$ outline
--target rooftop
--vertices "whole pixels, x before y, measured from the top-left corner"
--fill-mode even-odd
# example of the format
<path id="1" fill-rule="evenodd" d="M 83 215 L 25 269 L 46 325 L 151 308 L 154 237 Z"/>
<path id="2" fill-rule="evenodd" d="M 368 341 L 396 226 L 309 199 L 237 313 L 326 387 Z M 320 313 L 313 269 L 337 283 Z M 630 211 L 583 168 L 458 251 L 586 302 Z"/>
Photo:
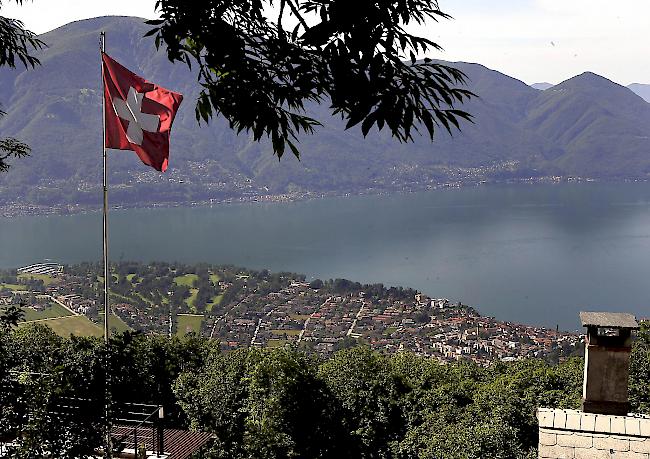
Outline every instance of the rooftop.
<path id="1" fill-rule="evenodd" d="M 580 317 L 583 328 L 592 326 L 599 327 L 618 328 L 635 329 L 639 329 L 639 326 L 634 315 L 627 313 L 597 312 L 590 312 L 580 311 Z"/>

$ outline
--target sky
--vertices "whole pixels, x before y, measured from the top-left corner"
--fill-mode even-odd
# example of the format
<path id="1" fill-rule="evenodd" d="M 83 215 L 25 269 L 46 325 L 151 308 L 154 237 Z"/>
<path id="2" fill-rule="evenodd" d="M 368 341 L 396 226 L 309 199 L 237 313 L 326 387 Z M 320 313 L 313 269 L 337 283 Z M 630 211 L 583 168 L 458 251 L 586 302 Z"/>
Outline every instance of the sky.
<path id="1" fill-rule="evenodd" d="M 432 53 L 430 57 L 454 61 L 477 62 L 531 84 L 538 82 L 549 82 L 555 84 L 585 71 L 592 71 L 624 85 L 635 82 L 650 83 L 650 2 L 645 0 L 523 0 L 439 0 L 441 9 L 453 16 L 454 20 L 431 24 L 411 30 L 429 38 L 443 46 L 444 51 Z M 155 0 L 35 0 L 19 7 L 8 0 L 4 0 L 1 15 L 21 19 L 29 29 L 37 33 L 45 32 L 75 20 L 105 15 L 128 15 L 150 18 L 156 16 L 154 9 Z"/>

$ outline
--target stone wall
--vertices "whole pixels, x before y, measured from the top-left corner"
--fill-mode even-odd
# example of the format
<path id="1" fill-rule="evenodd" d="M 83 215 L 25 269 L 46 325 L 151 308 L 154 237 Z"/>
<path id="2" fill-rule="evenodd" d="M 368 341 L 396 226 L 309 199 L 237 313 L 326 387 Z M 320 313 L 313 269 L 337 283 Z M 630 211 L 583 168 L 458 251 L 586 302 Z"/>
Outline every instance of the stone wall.
<path id="1" fill-rule="evenodd" d="M 585 413 L 581 411 L 540 408 L 537 413 L 539 424 L 539 458 L 560 459 L 650 459 L 650 417 L 638 415 L 617 416 Z"/>

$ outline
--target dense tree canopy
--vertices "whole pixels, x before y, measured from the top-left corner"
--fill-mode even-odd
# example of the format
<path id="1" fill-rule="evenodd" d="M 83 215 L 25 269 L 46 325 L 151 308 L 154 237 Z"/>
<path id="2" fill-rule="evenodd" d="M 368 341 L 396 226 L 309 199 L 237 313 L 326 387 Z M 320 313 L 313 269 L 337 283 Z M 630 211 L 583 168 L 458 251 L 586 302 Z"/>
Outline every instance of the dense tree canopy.
<path id="1" fill-rule="evenodd" d="M 487 368 L 463 361 L 447 365 L 409 353 L 380 354 L 359 346 L 342 350 L 327 359 L 288 347 L 277 349 L 242 349 L 222 354 L 216 341 L 190 336 L 172 339 L 128 333 L 114 337 L 110 354 L 115 400 L 164 405 L 170 427 L 188 427 L 216 435 L 206 452 L 206 458 L 358 458 L 423 459 L 536 458 L 538 407 L 579 408 L 581 398 L 583 359 L 574 357 L 556 366 L 534 358 L 511 363 L 496 363 Z M 19 439 L 13 457 L 33 457 L 34 451 L 51 451 L 58 457 L 78 457 L 100 444 L 104 367 L 104 344 L 96 338 L 61 338 L 42 325 L 13 328 L 9 319 L 0 322 L 0 441 Z M 650 330 L 644 325 L 634 346 L 630 376 L 630 395 L 633 412 L 649 413 Z M 96 404 L 71 416 L 52 415 L 69 396 L 85 398 Z"/>
<path id="2" fill-rule="evenodd" d="M 198 66 L 199 80 L 203 88 L 196 107 L 197 119 L 207 121 L 215 114 L 224 116 L 235 131 L 251 131 L 256 141 L 266 136 L 271 139 L 275 153 L 281 158 L 287 144 L 298 157 L 296 143 L 298 133 L 311 133 L 320 122 L 304 114 L 309 103 L 328 104 L 332 114 L 340 116 L 348 128 L 360 124 L 365 136 L 374 125 L 381 130 L 385 125 L 398 141 L 412 141 L 414 132 L 424 129 L 432 138 L 437 127 L 458 128 L 460 119 L 470 119 L 469 114 L 454 107 L 473 95 L 467 90 L 459 87 L 465 82 L 465 75 L 457 69 L 428 59 L 419 62 L 416 57 L 441 47 L 434 41 L 408 33 L 409 26 L 450 18 L 438 6 L 437 0 L 206 0 L 189 2 L 178 0 L 157 0 L 157 7 L 162 19 L 148 22 L 155 27 L 148 33 L 155 36 L 157 45 L 165 45 L 170 60 Z"/>
<path id="3" fill-rule="evenodd" d="M 27 68 L 32 68 L 39 64 L 38 59 L 30 54 L 33 50 L 42 48 L 45 44 L 40 40 L 31 32 L 25 29 L 23 23 L 18 20 L 4 17 L 0 15 L 0 67 L 7 66 L 11 68 L 15 68 L 17 64 L 21 63 Z M 10 166 L 8 160 L 13 157 L 16 158 L 29 155 L 30 150 L 28 145 L 14 138 L 0 138 L 0 172 L 4 172 L 8 170 Z M 17 3 L 22 4 L 24 0 L 16 0 Z M 5 114 L 0 108 L 0 117 Z M 0 12 L 2 7 L 2 1 L 0 0 Z"/>

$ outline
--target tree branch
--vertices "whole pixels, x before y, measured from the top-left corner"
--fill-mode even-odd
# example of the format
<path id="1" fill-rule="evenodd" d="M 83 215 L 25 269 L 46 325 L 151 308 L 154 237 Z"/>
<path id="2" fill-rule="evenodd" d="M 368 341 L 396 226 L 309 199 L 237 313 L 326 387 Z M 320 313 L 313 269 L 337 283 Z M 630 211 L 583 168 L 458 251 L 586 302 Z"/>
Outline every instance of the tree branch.
<path id="1" fill-rule="evenodd" d="M 283 32 L 282 19 L 283 17 L 286 0 L 281 0 L 280 5 L 280 9 L 278 19 L 278 27 L 279 37 L 281 37 L 284 35 Z"/>
<path id="2" fill-rule="evenodd" d="M 296 5 L 293 4 L 293 0 L 286 0 L 292 12 L 297 18 L 306 31 L 308 28 L 308 26 L 306 22 L 300 13 L 299 10 Z"/>

